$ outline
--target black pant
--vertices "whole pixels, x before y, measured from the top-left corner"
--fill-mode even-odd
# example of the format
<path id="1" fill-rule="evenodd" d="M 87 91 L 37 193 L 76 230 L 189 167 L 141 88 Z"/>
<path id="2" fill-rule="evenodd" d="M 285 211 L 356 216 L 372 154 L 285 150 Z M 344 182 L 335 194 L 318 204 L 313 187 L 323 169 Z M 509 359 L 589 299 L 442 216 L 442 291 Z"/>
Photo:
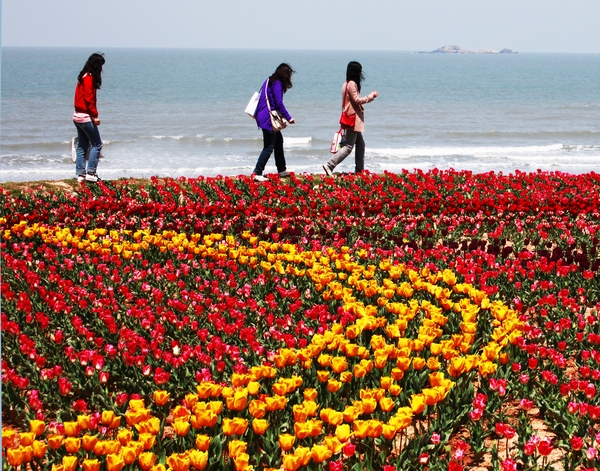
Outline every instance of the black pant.
<path id="1" fill-rule="evenodd" d="M 253 173 L 257 175 L 262 175 L 265 167 L 271 155 L 274 151 L 277 170 L 280 173 L 286 171 L 286 163 L 283 148 L 283 137 L 281 131 L 275 132 L 264 129 L 262 129 L 264 146 L 262 151 L 259 157 Z"/>

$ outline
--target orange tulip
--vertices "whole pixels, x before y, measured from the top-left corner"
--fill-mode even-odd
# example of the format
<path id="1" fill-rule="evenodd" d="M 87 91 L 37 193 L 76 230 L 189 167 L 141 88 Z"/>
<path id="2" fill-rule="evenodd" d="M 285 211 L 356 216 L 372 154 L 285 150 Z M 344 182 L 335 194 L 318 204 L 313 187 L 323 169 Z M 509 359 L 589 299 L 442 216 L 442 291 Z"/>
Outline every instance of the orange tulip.
<path id="1" fill-rule="evenodd" d="M 166 467 L 161 463 L 158 463 L 152 467 L 150 471 L 166 471 Z"/>
<path id="2" fill-rule="evenodd" d="M 114 411 L 110 410 L 105 410 L 102 412 L 101 423 L 105 425 L 108 425 L 112 424 L 113 420 L 115 419 L 115 415 Z"/>
<path id="3" fill-rule="evenodd" d="M 6 450 L 6 454 L 7 460 L 10 465 L 14 467 L 20 466 L 21 464 L 25 462 L 24 458 L 25 456 L 23 451 L 23 447 L 19 446 L 18 448 L 11 448 Z"/>
<path id="4" fill-rule="evenodd" d="M 84 470 L 85 471 L 99 471 L 101 463 L 98 459 L 86 459 L 82 461 L 82 466 Z"/>
<path id="5" fill-rule="evenodd" d="M 56 450 L 62 446 L 64 439 L 65 438 L 61 435 L 52 435 L 48 437 L 48 444 L 50 448 Z"/>
<path id="6" fill-rule="evenodd" d="M 131 446 L 125 446 L 121 448 L 121 452 L 120 453 L 122 458 L 126 465 L 130 465 L 136 461 L 138 454 L 136 448 Z"/>
<path id="7" fill-rule="evenodd" d="M 304 399 L 307 401 L 314 401 L 318 397 L 318 393 L 316 389 L 312 388 L 306 388 L 303 392 Z"/>
<path id="8" fill-rule="evenodd" d="M 187 454 L 188 453 L 183 453 L 179 454 L 175 453 L 166 458 L 166 464 L 174 471 L 187 471 L 191 465 L 191 461 Z"/>
<path id="9" fill-rule="evenodd" d="M 334 357 L 331 361 L 331 367 L 334 372 L 339 374 L 347 370 L 348 368 L 348 363 L 346 358 L 344 357 Z"/>
<path id="10" fill-rule="evenodd" d="M 262 401 L 258 400 L 251 400 L 248 406 L 248 410 L 251 415 L 255 418 L 263 418 L 266 413 L 266 403 Z"/>
<path id="11" fill-rule="evenodd" d="M 79 435 L 79 427 L 77 422 L 73 422 L 65 422 L 63 423 L 64 427 L 64 435 L 68 437 L 71 437 Z"/>
<path id="12" fill-rule="evenodd" d="M 330 373 L 329 371 L 323 370 L 319 370 L 318 372 L 317 370 L 317 375 L 318 381 L 323 383 L 327 381 L 329 379 Z"/>
<path id="13" fill-rule="evenodd" d="M 354 436 L 359 439 L 363 439 L 367 437 L 369 430 L 369 421 L 363 420 L 356 420 L 353 422 L 354 432 Z"/>
<path id="14" fill-rule="evenodd" d="M 90 415 L 78 415 L 77 418 L 77 422 L 80 428 L 80 430 L 85 431 L 90 429 L 91 427 L 91 419 Z"/>
<path id="15" fill-rule="evenodd" d="M 23 432 L 19 434 L 19 439 L 21 447 L 22 446 L 31 446 L 35 440 L 36 436 L 35 432 Z"/>
<path id="16" fill-rule="evenodd" d="M 131 430 L 127 429 L 121 429 L 117 434 L 117 438 L 121 445 L 125 446 L 126 445 L 132 440 L 132 434 Z"/>
<path id="17" fill-rule="evenodd" d="M 248 390 L 244 388 L 236 390 L 232 396 L 227 398 L 226 399 L 227 406 L 229 410 L 240 411 L 244 410 L 246 406 L 248 397 Z"/>
<path id="18" fill-rule="evenodd" d="M 254 432 L 258 435 L 263 435 L 266 431 L 269 425 L 268 421 L 264 419 L 254 419 L 252 422 L 252 428 Z"/>
<path id="19" fill-rule="evenodd" d="M 157 458 L 155 454 L 151 452 L 144 452 L 139 455 L 138 459 L 138 463 L 140 467 L 143 471 L 149 471 L 156 463 Z"/>
<path id="20" fill-rule="evenodd" d="M 426 362 L 424 358 L 418 357 L 414 357 L 412 360 L 412 365 L 415 370 L 420 371 L 424 367 Z"/>
<path id="21" fill-rule="evenodd" d="M 65 448 L 65 450 L 69 453 L 76 453 L 79 451 L 81 444 L 81 439 L 79 438 L 71 437 L 67 437 L 64 442 Z"/>
<path id="22" fill-rule="evenodd" d="M 330 424 L 334 426 L 340 425 L 343 421 L 343 413 L 332 409 L 326 408 L 321 410 L 320 414 L 320 418 L 325 422 Z"/>
<path id="23" fill-rule="evenodd" d="M 307 466 L 310 462 L 312 458 L 311 449 L 308 447 L 298 446 L 294 452 L 294 454 L 298 459 L 300 467 L 301 466 Z"/>
<path id="24" fill-rule="evenodd" d="M 339 391 L 342 385 L 342 383 L 341 382 L 336 380 L 330 379 L 328 382 L 327 387 L 328 391 L 332 393 Z"/>
<path id="25" fill-rule="evenodd" d="M 246 452 L 247 446 L 247 442 L 240 440 L 231 440 L 228 445 L 228 453 L 230 458 L 234 458 L 238 456 L 239 454 L 244 453 Z"/>
<path id="26" fill-rule="evenodd" d="M 197 449 L 201 451 L 207 451 L 210 445 L 211 439 L 211 437 L 207 435 L 197 435 L 196 437 L 195 444 Z"/>
<path id="27" fill-rule="evenodd" d="M 156 437 L 154 434 L 146 433 L 140 433 L 139 436 L 139 440 L 142 444 L 143 445 L 143 449 L 147 451 L 151 450 L 153 448 Z"/>

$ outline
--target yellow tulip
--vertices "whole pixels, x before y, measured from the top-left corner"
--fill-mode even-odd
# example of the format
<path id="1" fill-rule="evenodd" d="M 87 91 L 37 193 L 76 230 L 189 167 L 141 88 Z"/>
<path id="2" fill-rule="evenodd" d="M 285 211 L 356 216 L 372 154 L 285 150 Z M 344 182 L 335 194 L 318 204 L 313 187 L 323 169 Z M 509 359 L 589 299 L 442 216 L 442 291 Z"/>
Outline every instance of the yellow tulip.
<path id="1" fill-rule="evenodd" d="M 246 453 L 241 453 L 235 458 L 234 459 L 234 466 L 236 471 L 245 471 L 249 464 L 249 455 Z"/>
<path id="2" fill-rule="evenodd" d="M 155 391 L 154 392 L 154 402 L 159 406 L 165 406 L 168 402 L 170 398 L 170 393 L 164 390 L 157 390 Z"/>
<path id="3" fill-rule="evenodd" d="M 414 357 L 412 360 L 412 365 L 415 370 L 420 371 L 424 367 L 426 362 L 424 358 L 418 357 Z"/>
<path id="4" fill-rule="evenodd" d="M 78 462 L 78 458 L 75 456 L 65 456 L 62 458 L 62 462 L 63 470 L 66 471 L 73 471 L 76 469 Z M 111 471 L 113 470 L 108 470 Z"/>
<path id="5" fill-rule="evenodd" d="M 191 464 L 194 468 L 198 470 L 202 470 L 206 467 L 208 460 L 208 454 L 206 451 L 194 450 L 190 450 L 188 454 Z"/>
<path id="6" fill-rule="evenodd" d="M 173 428 L 178 437 L 183 437 L 187 435 L 191 427 L 191 424 L 186 420 L 182 419 L 178 419 L 173 422 Z"/>
<path id="7" fill-rule="evenodd" d="M 348 368 L 348 363 L 346 358 L 344 357 L 334 357 L 331 361 L 331 367 L 334 372 L 339 374 L 347 370 Z"/>
<path id="8" fill-rule="evenodd" d="M 320 418 L 325 422 L 331 425 L 336 426 L 342 424 L 343 420 L 343 413 L 332 409 L 326 408 L 321 410 L 320 414 Z"/>
<path id="9" fill-rule="evenodd" d="M 233 419 L 223 418 L 222 429 L 224 434 L 228 436 L 234 435 L 242 435 L 245 433 L 248 426 L 248 420 L 237 417 Z"/>
<path id="10" fill-rule="evenodd" d="M 410 405 L 411 409 L 414 414 L 420 414 L 425 410 L 426 404 L 426 399 L 424 395 L 422 394 L 413 394 L 411 397 L 410 401 Z"/>
<path id="11" fill-rule="evenodd" d="M 139 436 L 139 440 L 142 444 L 145 451 L 149 451 L 153 448 L 156 437 L 156 435 L 149 433 L 140 433 Z"/>
<path id="12" fill-rule="evenodd" d="M 65 436 L 69 437 L 73 437 L 79 435 L 79 427 L 77 422 L 75 421 L 69 421 L 63 423 L 64 427 L 64 432 Z"/>
<path id="13" fill-rule="evenodd" d="M 282 464 L 283 466 L 284 471 L 297 471 L 297 470 L 300 466 L 300 458 L 292 454 L 288 454 L 283 456 Z"/>
<path id="14" fill-rule="evenodd" d="M 36 436 L 35 432 L 23 432 L 19 434 L 19 439 L 21 447 L 22 446 L 31 446 L 35 440 Z"/>
<path id="15" fill-rule="evenodd" d="M 280 434 L 278 440 L 279 445 L 282 450 L 285 451 L 289 451 L 293 446 L 295 442 L 295 436 L 290 434 Z"/>
<path id="16" fill-rule="evenodd" d="M 257 381 L 250 381 L 248 384 L 247 388 L 248 390 L 248 394 L 255 396 L 259 394 L 260 388 L 260 383 Z"/>
<path id="17" fill-rule="evenodd" d="M 39 420 L 30 420 L 30 432 L 34 433 L 36 437 L 40 436 L 44 433 L 45 429 L 45 424 L 43 421 Z"/>
<path id="18" fill-rule="evenodd" d="M 395 406 L 395 402 L 389 397 L 384 397 L 380 399 L 379 404 L 380 408 L 385 412 L 390 412 Z"/>
<path id="19" fill-rule="evenodd" d="M 327 446 L 323 445 L 313 445 L 311 450 L 311 454 L 313 461 L 317 463 L 321 463 L 330 458 L 333 454 L 331 450 Z"/>
<path id="20" fill-rule="evenodd" d="M 246 407 L 248 396 L 248 391 L 246 388 L 242 388 L 235 391 L 231 397 L 226 398 L 227 406 L 229 410 L 242 411 Z"/>
<path id="21" fill-rule="evenodd" d="M 46 453 L 48 446 L 47 444 L 41 441 L 35 440 L 32 445 L 33 452 L 33 456 L 38 459 L 43 457 Z"/>
<path id="22" fill-rule="evenodd" d="M 156 463 L 157 458 L 155 454 L 151 452 L 144 452 L 139 455 L 138 459 L 138 463 L 140 467 L 143 471 L 149 471 Z"/>
<path id="23" fill-rule="evenodd" d="M 374 438 L 378 438 L 383 432 L 383 423 L 377 420 L 369 420 L 367 422 L 367 426 L 368 430 L 367 432 L 369 437 Z"/>
<path id="24" fill-rule="evenodd" d="M 347 441 L 348 441 L 351 436 L 351 432 L 350 427 L 348 424 L 341 424 L 336 427 L 335 434 L 335 436 L 343 443 Z"/>
<path id="25" fill-rule="evenodd" d="M 397 384 L 393 384 L 389 389 L 388 393 L 389 392 L 391 396 L 396 397 L 402 392 L 402 388 L 398 385 Z"/>
<path id="26" fill-rule="evenodd" d="M 158 463 L 152 467 L 150 471 L 166 471 L 166 467 L 161 463 Z"/>

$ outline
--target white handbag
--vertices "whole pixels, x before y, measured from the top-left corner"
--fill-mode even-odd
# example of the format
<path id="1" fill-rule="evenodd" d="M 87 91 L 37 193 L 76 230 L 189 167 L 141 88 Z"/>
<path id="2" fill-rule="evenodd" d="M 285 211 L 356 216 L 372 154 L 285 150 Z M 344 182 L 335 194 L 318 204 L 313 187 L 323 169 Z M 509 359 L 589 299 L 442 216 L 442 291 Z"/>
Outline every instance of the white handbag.
<path id="1" fill-rule="evenodd" d="M 258 105 L 260 97 L 260 92 L 255 92 L 252 96 L 245 109 L 246 115 L 247 113 L 250 117 L 255 118 Z M 264 83 L 268 82 L 268 80 Z"/>
<path id="2" fill-rule="evenodd" d="M 334 135 L 331 146 L 330 147 L 330 153 L 335 153 L 339 151 L 341 147 L 342 142 L 345 136 L 345 129 L 340 128 Z"/>

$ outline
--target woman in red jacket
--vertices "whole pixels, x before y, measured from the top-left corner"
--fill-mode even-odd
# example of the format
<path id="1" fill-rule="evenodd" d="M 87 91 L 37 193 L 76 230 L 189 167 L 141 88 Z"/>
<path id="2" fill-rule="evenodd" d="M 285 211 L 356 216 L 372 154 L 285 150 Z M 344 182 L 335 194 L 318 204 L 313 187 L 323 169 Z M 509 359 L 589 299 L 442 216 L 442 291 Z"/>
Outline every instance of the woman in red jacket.
<path id="1" fill-rule="evenodd" d="M 100 180 L 96 173 L 102 144 L 98 128 L 100 122 L 96 105 L 96 91 L 101 88 L 102 80 L 102 68 L 105 62 L 103 54 L 93 53 L 88 59 L 83 69 L 79 74 L 75 92 L 73 121 L 77 129 L 78 141 L 76 156 L 76 173 L 78 182 L 96 182 Z M 86 169 L 86 154 L 89 147 L 89 156 Z"/>

